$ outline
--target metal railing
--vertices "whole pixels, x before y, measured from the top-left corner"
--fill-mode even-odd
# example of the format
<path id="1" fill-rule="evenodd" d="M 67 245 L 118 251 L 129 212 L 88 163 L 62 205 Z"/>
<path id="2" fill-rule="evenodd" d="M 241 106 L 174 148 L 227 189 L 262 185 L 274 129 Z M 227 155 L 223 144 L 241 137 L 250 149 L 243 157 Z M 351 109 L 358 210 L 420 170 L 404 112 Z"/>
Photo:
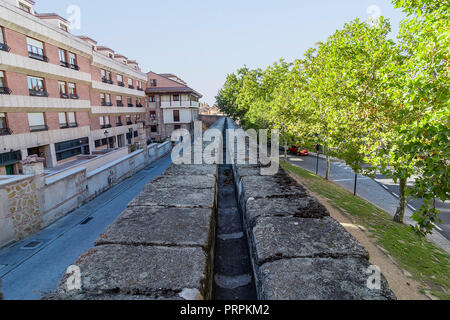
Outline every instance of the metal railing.
<path id="1" fill-rule="evenodd" d="M 47 59 L 49 58 L 44 55 L 39 54 L 31 52 L 28 52 L 29 57 L 33 59 L 39 60 L 44 62 L 48 62 L 49 60 Z"/>
<path id="2" fill-rule="evenodd" d="M 10 51 L 10 47 L 6 44 L 4 43 L 0 43 L 0 50 L 8 52 Z"/>
<path id="3" fill-rule="evenodd" d="M 39 125 L 35 126 L 30 126 L 30 132 L 49 131 L 48 130 L 48 126 L 46 125 Z"/>
<path id="4" fill-rule="evenodd" d="M 12 91 L 7 87 L 0 87 L 0 94 L 7 94 L 7 95 L 11 94 Z"/>
<path id="5" fill-rule="evenodd" d="M 29 92 L 30 96 L 43 97 L 48 97 L 49 95 L 46 91 L 36 90 L 34 90 L 30 89 Z"/>
<path id="6" fill-rule="evenodd" d="M 11 129 L 7 128 L 0 128 L 0 136 L 11 135 L 12 133 Z"/>

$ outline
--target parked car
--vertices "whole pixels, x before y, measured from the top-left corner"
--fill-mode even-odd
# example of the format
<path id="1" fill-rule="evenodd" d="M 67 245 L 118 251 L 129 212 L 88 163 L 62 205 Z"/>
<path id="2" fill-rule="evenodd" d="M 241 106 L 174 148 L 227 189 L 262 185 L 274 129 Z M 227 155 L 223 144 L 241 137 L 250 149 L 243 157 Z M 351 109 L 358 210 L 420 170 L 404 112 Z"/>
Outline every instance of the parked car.
<path id="1" fill-rule="evenodd" d="M 289 147 L 289 153 L 294 155 L 303 156 L 309 156 L 310 154 L 307 149 L 304 148 L 300 146 L 296 145 L 292 145 L 290 149 Z"/>

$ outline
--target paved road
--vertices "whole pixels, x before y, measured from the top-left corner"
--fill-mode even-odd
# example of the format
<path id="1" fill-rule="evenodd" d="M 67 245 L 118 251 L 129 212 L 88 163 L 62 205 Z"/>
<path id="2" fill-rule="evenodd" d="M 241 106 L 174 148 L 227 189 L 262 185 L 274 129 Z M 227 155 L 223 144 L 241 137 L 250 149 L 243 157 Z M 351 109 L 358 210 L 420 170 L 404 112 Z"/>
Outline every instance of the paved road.
<path id="1" fill-rule="evenodd" d="M 37 234 L 30 237 L 21 242 L 0 251 L 0 276 L 5 300 L 37 300 L 41 298 L 41 293 L 50 292 L 56 289 L 59 281 L 67 270 L 68 266 L 72 265 L 81 254 L 93 247 L 96 239 L 125 209 L 128 203 L 140 193 L 144 186 L 156 177 L 162 174 L 171 163 L 171 158 L 169 154 L 132 177 L 117 185 L 87 204 Z M 31 249 L 23 248 L 34 241 L 40 242 L 39 246 Z M 87 218 L 94 218 L 86 224 L 82 224 Z"/>
<path id="2" fill-rule="evenodd" d="M 358 179 L 358 195 L 394 215 L 398 204 L 399 186 L 392 180 L 380 175 L 374 180 L 359 174 Z M 332 161 L 331 166 L 331 179 L 352 192 L 354 187 L 354 173 L 351 168 L 339 161 Z M 438 225 L 440 234 L 444 236 L 447 240 L 450 240 L 450 204 L 437 201 L 437 207 L 442 210 L 441 214 L 442 224 Z M 289 156 L 289 162 L 314 173 L 316 172 L 317 159 L 315 156 L 303 157 Z M 411 216 L 415 210 L 421 207 L 423 201 L 416 199 L 408 199 L 408 209 L 406 213 L 406 222 L 413 223 Z M 320 157 L 319 162 L 319 174 L 324 178 L 326 170 L 326 160 Z"/>

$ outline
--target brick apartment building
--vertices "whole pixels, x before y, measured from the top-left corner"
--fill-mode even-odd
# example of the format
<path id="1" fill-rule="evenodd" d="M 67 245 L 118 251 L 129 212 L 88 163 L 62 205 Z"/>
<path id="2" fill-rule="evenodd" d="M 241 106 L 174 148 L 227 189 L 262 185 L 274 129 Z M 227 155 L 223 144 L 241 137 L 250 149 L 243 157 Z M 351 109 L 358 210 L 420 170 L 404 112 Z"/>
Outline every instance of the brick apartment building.
<path id="1" fill-rule="evenodd" d="M 120 148 L 136 142 L 138 135 L 138 120 L 149 120 L 148 104 L 145 91 L 148 75 L 141 71 L 136 61 L 130 60 L 106 47 L 97 45 L 96 41 L 87 37 L 71 35 L 69 31 L 69 22 L 55 14 L 37 14 L 34 10 L 34 2 L 30 0 L 0 0 L 0 174 L 18 174 L 20 160 L 31 154 L 36 154 L 44 158 L 46 167 L 51 168 L 82 154 L 87 154 L 107 148 Z"/>

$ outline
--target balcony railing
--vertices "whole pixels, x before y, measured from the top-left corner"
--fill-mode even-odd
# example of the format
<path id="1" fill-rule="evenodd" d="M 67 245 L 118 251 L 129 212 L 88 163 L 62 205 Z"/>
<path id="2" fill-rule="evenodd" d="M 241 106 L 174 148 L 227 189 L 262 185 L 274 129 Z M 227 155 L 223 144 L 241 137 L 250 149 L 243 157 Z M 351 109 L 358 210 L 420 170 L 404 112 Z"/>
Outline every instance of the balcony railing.
<path id="1" fill-rule="evenodd" d="M 0 136 L 11 135 L 12 133 L 12 131 L 8 128 L 0 128 Z"/>
<path id="2" fill-rule="evenodd" d="M 104 106 L 110 106 L 108 107 L 112 106 L 112 103 L 110 102 L 102 102 L 101 105 Z"/>
<path id="3" fill-rule="evenodd" d="M 30 89 L 29 92 L 30 96 L 43 97 L 48 97 L 49 95 L 46 91 L 34 90 Z"/>
<path id="4" fill-rule="evenodd" d="M 139 103 L 137 103 L 136 106 L 138 108 L 143 108 L 143 105 Z"/>
<path id="5" fill-rule="evenodd" d="M 119 107 L 123 107 L 125 105 L 121 102 L 117 102 L 117 106 Z"/>
<path id="6" fill-rule="evenodd" d="M 123 126 L 123 123 L 119 122 L 120 123 L 116 123 L 116 127 L 120 127 Z"/>
<path id="7" fill-rule="evenodd" d="M 71 128 L 75 128 L 78 127 L 78 123 L 76 122 L 72 122 L 74 123 L 69 123 L 69 127 Z"/>
<path id="8" fill-rule="evenodd" d="M 125 84 L 122 82 L 118 82 L 118 86 L 125 87 Z"/>
<path id="9" fill-rule="evenodd" d="M 60 129 L 68 129 L 69 127 L 70 126 L 66 123 L 64 124 L 60 124 Z"/>
<path id="10" fill-rule="evenodd" d="M 69 63 L 64 61 L 60 61 L 60 66 L 67 68 L 69 68 Z"/>
<path id="11" fill-rule="evenodd" d="M 70 64 L 70 68 L 74 70 L 79 71 L 80 69 L 78 65 L 74 64 Z"/>
<path id="12" fill-rule="evenodd" d="M 28 52 L 30 58 L 38 60 L 45 62 L 48 62 L 49 61 L 47 57 L 44 55 L 39 54 L 31 52 Z"/>
<path id="13" fill-rule="evenodd" d="M 78 100 L 79 98 L 80 97 L 76 94 L 71 94 L 69 95 L 70 99 L 73 99 Z"/>
<path id="14" fill-rule="evenodd" d="M 144 91 L 143 88 L 139 87 L 138 86 L 137 90 L 142 91 Z"/>
<path id="15" fill-rule="evenodd" d="M 102 124 L 101 129 L 107 129 L 113 127 L 109 124 L 105 125 L 103 125 Z"/>
<path id="16" fill-rule="evenodd" d="M 133 89 L 136 88 L 132 85 L 129 85 L 128 87 L 129 89 Z"/>
<path id="17" fill-rule="evenodd" d="M 48 131 L 48 126 L 46 125 L 38 125 L 36 126 L 30 126 L 30 130 L 31 132 Z"/>
<path id="18" fill-rule="evenodd" d="M 0 87 L 0 94 L 4 94 L 8 95 L 11 94 L 12 91 L 7 87 Z"/>
<path id="19" fill-rule="evenodd" d="M 69 99 L 69 95 L 64 93 L 60 93 L 60 97 L 63 99 Z"/>
<path id="20" fill-rule="evenodd" d="M 133 122 L 131 121 L 127 121 L 127 125 L 133 125 Z"/>
<path id="21" fill-rule="evenodd" d="M 0 50 L 8 52 L 10 51 L 10 47 L 6 44 L 2 43 L 0 43 Z"/>
<path id="22" fill-rule="evenodd" d="M 133 107 L 135 106 L 131 103 L 128 103 L 128 107 Z"/>

